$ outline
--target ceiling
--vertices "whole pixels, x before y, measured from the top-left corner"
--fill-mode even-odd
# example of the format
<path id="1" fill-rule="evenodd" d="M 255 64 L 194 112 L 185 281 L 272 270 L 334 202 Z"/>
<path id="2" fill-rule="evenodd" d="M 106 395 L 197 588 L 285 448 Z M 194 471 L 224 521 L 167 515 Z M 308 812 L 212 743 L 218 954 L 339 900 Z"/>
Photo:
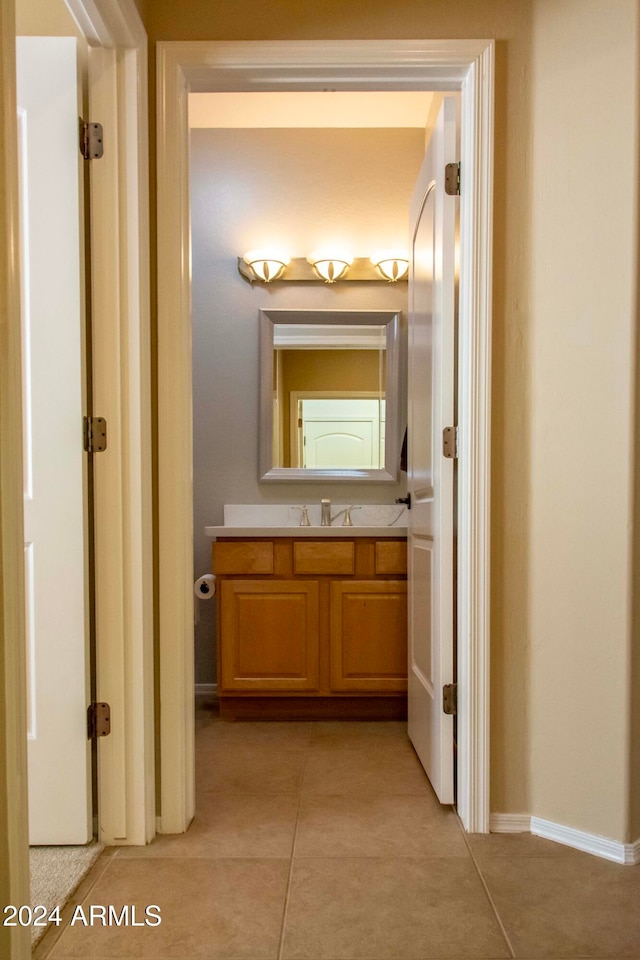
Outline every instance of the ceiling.
<path id="1" fill-rule="evenodd" d="M 389 91 L 345 92 L 327 91 L 323 92 L 309 92 L 193 93 L 189 95 L 189 125 L 194 128 L 425 128 L 434 94 L 422 91 Z"/>

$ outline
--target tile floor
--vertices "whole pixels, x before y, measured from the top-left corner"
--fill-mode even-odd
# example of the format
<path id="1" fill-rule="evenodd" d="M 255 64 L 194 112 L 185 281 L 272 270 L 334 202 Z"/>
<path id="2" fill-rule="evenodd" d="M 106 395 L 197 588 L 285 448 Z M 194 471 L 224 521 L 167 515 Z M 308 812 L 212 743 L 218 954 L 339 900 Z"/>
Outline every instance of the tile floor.
<path id="1" fill-rule="evenodd" d="M 158 838 L 148 847 L 107 849 L 65 909 L 61 927 L 46 934 L 33 955 L 39 960 L 108 960 L 171 960 L 380 960 L 538 958 L 640 958 L 640 868 L 619 866 L 527 835 L 465 836 L 453 811 L 438 804 L 407 739 L 405 724 L 393 722 L 223 723 L 211 708 L 198 711 L 197 738 L 197 817 L 186 835 Z M 88 917 L 90 905 L 135 905 L 139 923 L 148 904 L 159 904 L 163 922 L 158 926 L 70 926 L 70 918 L 78 903 Z"/>

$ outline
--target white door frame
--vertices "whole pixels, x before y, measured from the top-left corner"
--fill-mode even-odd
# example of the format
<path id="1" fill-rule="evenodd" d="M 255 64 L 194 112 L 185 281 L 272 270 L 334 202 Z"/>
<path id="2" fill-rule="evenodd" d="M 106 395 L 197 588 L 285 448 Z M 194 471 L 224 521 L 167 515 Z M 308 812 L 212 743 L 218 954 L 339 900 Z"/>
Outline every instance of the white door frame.
<path id="1" fill-rule="evenodd" d="M 69 9 L 89 43 L 89 119 L 103 124 L 105 140 L 104 158 L 91 162 L 91 299 L 93 342 L 93 413 L 107 418 L 108 446 L 105 453 L 94 456 L 96 636 L 97 699 L 111 705 L 112 733 L 98 742 L 98 793 L 99 839 L 106 844 L 145 844 L 155 835 L 155 793 L 153 677 L 153 616 L 149 260 L 147 36 L 133 0 L 65 0 Z"/>
<path id="2" fill-rule="evenodd" d="M 158 119 L 158 250 L 159 606 L 161 726 L 161 831 L 185 831 L 194 811 L 193 685 L 192 405 L 188 127 L 188 92 L 193 91 L 289 90 L 338 89 L 420 89 L 462 92 L 462 176 L 460 248 L 458 622 L 458 810 L 467 831 L 487 832 L 489 828 L 489 528 L 490 411 L 494 42 L 489 40 L 389 41 L 166 42 L 157 44 Z"/>

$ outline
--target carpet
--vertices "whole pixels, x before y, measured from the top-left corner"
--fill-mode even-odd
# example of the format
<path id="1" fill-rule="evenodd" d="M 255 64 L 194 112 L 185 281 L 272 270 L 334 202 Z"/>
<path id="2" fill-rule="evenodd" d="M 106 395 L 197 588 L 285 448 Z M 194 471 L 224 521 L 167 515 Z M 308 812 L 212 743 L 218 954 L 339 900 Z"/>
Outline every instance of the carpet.
<path id="1" fill-rule="evenodd" d="M 53 846 L 31 847 L 29 852 L 30 868 L 30 891 L 32 908 L 43 904 L 47 909 L 47 915 L 56 906 L 62 908 L 79 885 L 104 848 L 103 844 L 94 842 L 84 846 Z M 32 944 L 36 943 L 46 932 L 47 927 L 31 927 Z"/>

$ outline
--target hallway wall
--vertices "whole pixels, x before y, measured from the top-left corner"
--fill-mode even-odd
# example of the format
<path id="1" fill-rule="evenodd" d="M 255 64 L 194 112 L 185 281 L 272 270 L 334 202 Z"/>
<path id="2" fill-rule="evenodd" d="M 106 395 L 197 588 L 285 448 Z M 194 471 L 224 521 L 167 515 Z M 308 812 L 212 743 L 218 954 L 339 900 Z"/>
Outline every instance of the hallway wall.
<path id="1" fill-rule="evenodd" d="M 630 672 L 632 635 L 632 538 L 636 363 L 638 190 L 637 183 L 638 117 L 638 4 L 631 0 L 606 5 L 598 0 L 540 0 L 535 7 L 533 38 L 533 99 L 531 299 L 531 456 L 532 522 L 529 535 L 531 635 L 531 809 L 537 816 L 602 835 L 633 842 L 629 822 L 631 707 L 634 692 Z"/>
<path id="2" fill-rule="evenodd" d="M 638 0 L 458 0 L 400 0 L 392 5 L 377 0 L 327 1 L 321 5 L 247 0 L 228 7 L 198 0 L 142 2 L 150 41 L 187 39 L 496 38 L 496 53 L 491 556 L 492 592 L 491 809 L 498 812 L 531 813 L 625 841 L 631 828 L 630 723 L 632 700 L 640 691 L 630 682 L 633 387 L 635 379 L 636 266 L 630 250 L 637 237 L 637 192 L 633 177 L 638 151 Z"/>

